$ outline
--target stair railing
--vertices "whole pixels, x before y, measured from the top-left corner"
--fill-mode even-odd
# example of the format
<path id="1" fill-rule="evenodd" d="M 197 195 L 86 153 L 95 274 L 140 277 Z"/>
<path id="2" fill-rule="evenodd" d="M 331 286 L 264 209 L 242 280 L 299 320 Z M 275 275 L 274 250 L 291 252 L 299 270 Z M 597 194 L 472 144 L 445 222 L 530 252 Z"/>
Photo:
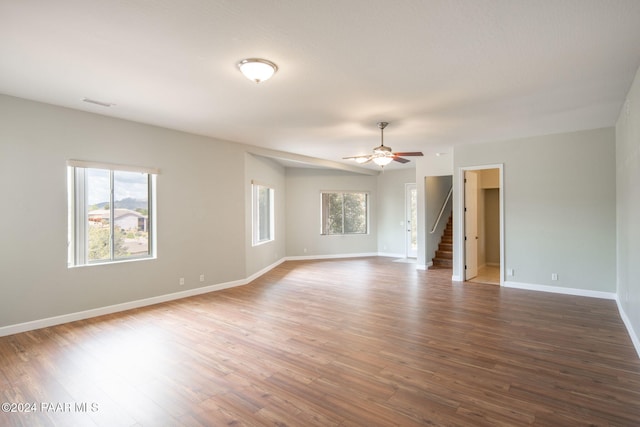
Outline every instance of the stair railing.
<path id="1" fill-rule="evenodd" d="M 446 198 L 443 203 L 438 216 L 430 232 L 431 235 L 435 232 L 445 210 L 445 208 L 452 195 L 452 185 L 451 187 Z"/>

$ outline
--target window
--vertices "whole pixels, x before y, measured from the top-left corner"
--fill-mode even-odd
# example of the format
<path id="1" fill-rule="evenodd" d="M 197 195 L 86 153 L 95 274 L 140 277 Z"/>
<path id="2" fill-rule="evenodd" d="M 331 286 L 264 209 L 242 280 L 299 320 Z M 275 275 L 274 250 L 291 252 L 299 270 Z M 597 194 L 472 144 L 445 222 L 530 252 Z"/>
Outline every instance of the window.
<path id="1" fill-rule="evenodd" d="M 254 182 L 252 185 L 252 210 L 253 246 L 274 240 L 274 189 Z"/>
<path id="2" fill-rule="evenodd" d="M 68 161 L 69 208 L 69 234 L 68 267 L 154 257 L 154 241 L 153 237 L 155 229 L 153 208 L 156 170 L 150 169 L 129 167 L 77 161 Z"/>
<path id="3" fill-rule="evenodd" d="M 364 192 L 321 192 L 322 218 L 321 234 L 326 235 L 353 234 L 366 234 L 368 231 L 368 194 Z"/>

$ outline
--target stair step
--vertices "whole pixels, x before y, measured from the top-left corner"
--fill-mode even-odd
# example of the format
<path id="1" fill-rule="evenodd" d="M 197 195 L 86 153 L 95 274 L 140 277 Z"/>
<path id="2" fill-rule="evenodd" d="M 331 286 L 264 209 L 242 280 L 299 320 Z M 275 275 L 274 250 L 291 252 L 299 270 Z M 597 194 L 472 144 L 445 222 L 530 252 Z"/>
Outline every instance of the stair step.
<path id="1" fill-rule="evenodd" d="M 439 246 L 435 253 L 435 256 L 432 260 L 432 266 L 437 267 L 452 268 L 453 260 L 453 217 L 450 215 L 440 240 Z"/>
<path id="2" fill-rule="evenodd" d="M 433 266 L 440 267 L 452 267 L 452 260 L 435 258 L 432 261 Z"/>
<path id="3" fill-rule="evenodd" d="M 441 242 L 439 245 L 438 250 L 443 251 L 453 251 L 453 245 L 454 244 L 450 243 Z"/>
<path id="4" fill-rule="evenodd" d="M 452 259 L 453 255 L 452 251 L 445 251 L 437 250 L 436 253 L 436 258 L 448 259 Z"/>

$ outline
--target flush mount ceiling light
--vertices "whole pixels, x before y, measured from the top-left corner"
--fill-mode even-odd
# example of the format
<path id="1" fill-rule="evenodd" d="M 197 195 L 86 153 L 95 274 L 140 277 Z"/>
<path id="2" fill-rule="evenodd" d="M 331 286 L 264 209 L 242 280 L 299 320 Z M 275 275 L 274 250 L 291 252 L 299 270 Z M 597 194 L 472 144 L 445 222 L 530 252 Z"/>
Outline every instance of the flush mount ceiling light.
<path id="1" fill-rule="evenodd" d="M 256 83 L 260 83 L 267 80 L 273 76 L 278 69 L 276 64 L 268 60 L 257 58 L 250 58 L 242 60 L 238 63 L 238 67 L 245 77 Z"/>

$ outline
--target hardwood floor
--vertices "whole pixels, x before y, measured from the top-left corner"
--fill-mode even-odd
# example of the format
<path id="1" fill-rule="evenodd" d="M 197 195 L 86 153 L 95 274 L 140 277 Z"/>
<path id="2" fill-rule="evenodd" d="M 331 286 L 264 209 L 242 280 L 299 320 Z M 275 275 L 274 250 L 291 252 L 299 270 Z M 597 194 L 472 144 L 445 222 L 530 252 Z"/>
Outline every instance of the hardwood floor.
<path id="1" fill-rule="evenodd" d="M 413 264 L 395 263 L 389 258 L 285 262 L 249 285 L 116 314 L 0 338 L 0 387 L 5 409 L 22 409 L 20 413 L 0 412 L 1 426 L 268 426 L 419 426 L 537 425 L 542 426 L 598 425 L 640 426 L 640 363 L 613 301 L 503 288 L 493 285 L 451 283 L 451 270 L 416 271 Z"/>

